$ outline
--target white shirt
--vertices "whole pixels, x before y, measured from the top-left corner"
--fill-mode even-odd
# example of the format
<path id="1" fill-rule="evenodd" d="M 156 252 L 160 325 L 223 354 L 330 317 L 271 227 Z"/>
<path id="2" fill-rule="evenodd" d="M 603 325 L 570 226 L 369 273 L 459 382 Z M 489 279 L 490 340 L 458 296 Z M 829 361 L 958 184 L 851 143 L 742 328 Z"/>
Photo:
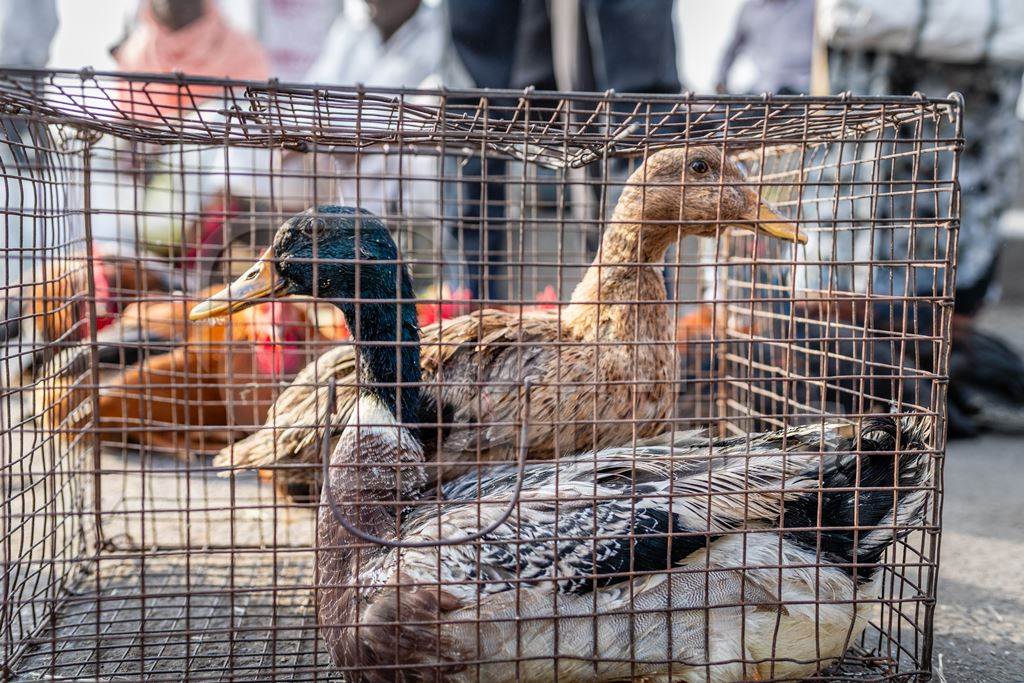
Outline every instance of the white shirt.
<path id="1" fill-rule="evenodd" d="M 271 66 L 271 75 L 285 81 L 299 81 L 318 59 L 327 43 L 327 35 L 336 18 L 342 15 L 340 0 L 267 0 L 258 4 L 256 10 L 259 14 L 258 38 L 266 50 Z"/>
<path id="2" fill-rule="evenodd" d="M 416 12 L 385 42 L 365 12 L 354 11 L 350 6 L 334 22 L 325 40 L 323 53 L 306 74 L 305 81 L 327 85 L 353 85 L 358 84 L 381 87 L 417 87 L 439 72 L 446 49 L 446 36 L 443 12 L 440 8 L 421 3 Z"/>
<path id="3" fill-rule="evenodd" d="M 427 88 L 446 82 L 457 87 L 464 81 L 456 67 L 451 66 L 446 23 L 442 8 L 423 2 L 414 14 L 385 42 L 370 20 L 362 4 L 348 4 L 344 13 L 336 19 L 326 39 L 324 52 L 306 75 L 305 81 L 322 85 Z M 332 163 L 335 173 L 320 178 L 327 196 L 342 205 L 355 205 L 380 215 L 436 215 L 439 183 L 429 179 L 438 176 L 437 159 L 429 155 L 404 154 L 400 168 L 399 156 L 395 151 L 378 153 L 365 149 L 360 155 L 357 175 L 355 155 L 345 153 L 330 153 L 328 163 Z M 430 98 L 411 100 L 430 104 Z"/>

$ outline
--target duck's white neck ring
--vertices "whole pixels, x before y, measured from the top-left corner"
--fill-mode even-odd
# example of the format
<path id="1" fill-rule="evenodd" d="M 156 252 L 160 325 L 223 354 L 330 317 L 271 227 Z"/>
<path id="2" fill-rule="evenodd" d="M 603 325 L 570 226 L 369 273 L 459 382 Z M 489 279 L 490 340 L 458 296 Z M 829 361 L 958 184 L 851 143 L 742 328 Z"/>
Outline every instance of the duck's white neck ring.
<path id="1" fill-rule="evenodd" d="M 417 541 L 402 541 L 380 537 L 366 532 L 352 524 L 340 508 L 333 495 L 329 478 L 330 454 L 330 435 L 336 426 L 332 423 L 333 417 L 329 417 L 327 428 L 323 432 L 321 444 L 321 455 L 323 482 L 323 496 L 336 522 L 351 535 L 365 542 L 390 548 L 413 549 L 465 544 L 483 538 L 504 524 L 511 516 L 518 505 L 524 479 L 528 446 L 528 436 L 532 383 L 532 379 L 528 378 L 523 382 L 523 402 L 517 463 L 516 483 L 508 506 L 496 520 L 481 530 L 459 537 Z M 334 416 L 334 409 L 336 386 L 336 378 L 330 379 L 327 403 L 327 416 Z"/>

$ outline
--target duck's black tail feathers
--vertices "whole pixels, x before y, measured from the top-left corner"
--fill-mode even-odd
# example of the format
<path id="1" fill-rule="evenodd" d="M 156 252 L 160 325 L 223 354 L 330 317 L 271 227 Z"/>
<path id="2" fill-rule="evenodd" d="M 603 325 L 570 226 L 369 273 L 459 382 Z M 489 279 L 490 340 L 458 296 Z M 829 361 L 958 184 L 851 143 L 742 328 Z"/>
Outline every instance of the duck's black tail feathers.
<path id="1" fill-rule="evenodd" d="M 857 579 L 868 579 L 887 548 L 894 542 L 920 525 L 929 496 L 928 486 L 930 469 L 925 440 L 928 424 L 927 418 L 898 418 L 881 416 L 865 419 L 858 433 L 838 444 L 838 452 L 825 455 L 824 467 L 820 468 L 821 487 L 784 504 L 783 527 L 793 529 L 785 534 L 823 560 L 843 567 Z M 816 465 L 805 473 L 805 481 L 814 484 L 819 478 L 819 469 Z"/>

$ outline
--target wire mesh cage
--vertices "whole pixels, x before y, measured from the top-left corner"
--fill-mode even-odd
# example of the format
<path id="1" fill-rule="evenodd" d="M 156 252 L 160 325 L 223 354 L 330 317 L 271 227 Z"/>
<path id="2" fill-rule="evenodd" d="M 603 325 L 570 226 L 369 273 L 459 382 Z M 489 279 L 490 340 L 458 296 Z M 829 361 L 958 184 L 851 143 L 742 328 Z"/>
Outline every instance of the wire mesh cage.
<path id="1" fill-rule="evenodd" d="M 3 673 L 6 678 L 174 679 L 739 680 L 908 680 L 929 677 L 940 523 L 945 390 L 958 215 L 959 99 L 641 96 L 540 92 L 372 90 L 107 73 L 4 70 L 0 72 L 4 242 Z"/>

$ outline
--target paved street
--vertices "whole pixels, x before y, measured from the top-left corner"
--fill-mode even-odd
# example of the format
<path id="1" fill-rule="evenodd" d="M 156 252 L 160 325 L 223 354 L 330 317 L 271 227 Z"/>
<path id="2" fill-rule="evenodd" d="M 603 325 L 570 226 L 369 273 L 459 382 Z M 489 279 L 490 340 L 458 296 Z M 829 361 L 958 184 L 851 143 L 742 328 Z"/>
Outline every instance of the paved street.
<path id="1" fill-rule="evenodd" d="M 1024 437 L 989 436 L 978 440 L 951 442 L 945 472 L 946 491 L 936 631 L 936 668 L 947 683 L 995 683 L 1024 681 Z M 986 316 L 986 325 L 1024 348 L 1024 307 L 1000 307 Z"/>

